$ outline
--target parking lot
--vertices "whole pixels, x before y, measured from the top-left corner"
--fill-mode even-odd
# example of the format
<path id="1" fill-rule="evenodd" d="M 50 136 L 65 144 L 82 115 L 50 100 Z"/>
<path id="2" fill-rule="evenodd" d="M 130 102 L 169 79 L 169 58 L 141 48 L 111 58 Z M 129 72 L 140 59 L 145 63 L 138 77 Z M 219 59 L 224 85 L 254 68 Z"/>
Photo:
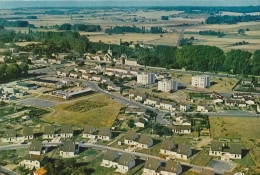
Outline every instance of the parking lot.
<path id="1" fill-rule="evenodd" d="M 208 163 L 208 167 L 210 167 L 214 169 L 216 173 L 221 174 L 223 174 L 225 170 L 226 171 L 232 171 L 235 166 L 235 164 L 225 161 L 217 160 L 211 160 L 209 164 Z"/>
<path id="2" fill-rule="evenodd" d="M 57 104 L 59 104 L 51 101 L 44 100 L 33 98 L 28 98 L 30 99 L 26 99 L 19 102 L 19 104 L 26 105 L 28 105 L 41 108 L 47 108 L 55 105 Z"/>

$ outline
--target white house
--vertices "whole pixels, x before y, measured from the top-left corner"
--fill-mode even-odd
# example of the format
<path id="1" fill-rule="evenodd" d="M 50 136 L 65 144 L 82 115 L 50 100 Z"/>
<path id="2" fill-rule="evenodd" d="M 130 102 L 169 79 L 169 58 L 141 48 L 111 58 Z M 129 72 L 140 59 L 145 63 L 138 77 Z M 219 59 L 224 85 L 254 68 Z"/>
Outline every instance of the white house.
<path id="1" fill-rule="evenodd" d="M 146 121 L 146 120 L 140 117 L 139 117 L 135 119 L 134 122 L 135 126 L 138 127 L 143 127 L 141 128 L 145 127 Z"/>
<path id="2" fill-rule="evenodd" d="M 71 141 L 66 141 L 68 142 L 64 142 L 62 147 L 60 149 L 60 156 L 65 157 L 63 158 L 68 158 L 75 157 L 76 153 L 77 155 L 76 145 L 75 143 Z"/>
<path id="3" fill-rule="evenodd" d="M 92 75 L 84 73 L 83 73 L 81 77 L 83 79 L 87 80 L 91 80 L 92 79 Z"/>
<path id="4" fill-rule="evenodd" d="M 136 96 L 135 101 L 140 101 L 138 102 L 143 101 L 147 98 L 147 95 L 146 94 L 138 93 Z"/>
<path id="5" fill-rule="evenodd" d="M 190 104 L 180 104 L 180 111 L 186 111 L 190 109 Z"/>
<path id="6" fill-rule="evenodd" d="M 145 105 L 157 106 L 155 105 L 162 100 L 155 98 L 151 97 L 147 97 L 145 101 L 144 102 Z"/>
<path id="7" fill-rule="evenodd" d="M 69 138 L 73 137 L 74 133 L 73 129 L 72 129 L 71 125 L 62 125 L 61 128 L 61 132 L 60 130 L 61 135 L 60 133 L 61 138 Z"/>
<path id="8" fill-rule="evenodd" d="M 135 161 L 133 157 L 131 156 L 133 155 L 131 155 L 124 154 L 120 156 L 117 167 L 116 172 L 119 172 L 123 174 L 127 173 L 127 172 L 135 166 Z"/>
<path id="9" fill-rule="evenodd" d="M 139 138 L 139 135 L 134 131 L 128 131 L 125 137 L 124 142 L 125 144 L 130 145 L 136 145 Z"/>
<path id="10" fill-rule="evenodd" d="M 176 104 L 177 103 L 173 102 L 163 100 L 163 101 L 160 102 L 156 104 L 156 107 L 161 109 L 173 111 L 175 109 L 173 109 Z"/>
<path id="11" fill-rule="evenodd" d="M 112 139 L 112 133 L 110 129 L 110 128 L 105 127 L 101 127 L 99 130 L 97 137 L 99 139 L 104 140 L 108 140 Z"/>
<path id="12" fill-rule="evenodd" d="M 95 138 L 95 135 L 97 132 L 95 127 L 90 125 L 85 125 L 84 127 L 83 136 L 81 137 L 86 138 Z"/>
<path id="13" fill-rule="evenodd" d="M 33 140 L 30 145 L 29 148 L 29 154 L 40 155 L 43 153 L 44 153 L 43 148 L 43 146 L 42 141 L 34 140 Z"/>
<path id="14" fill-rule="evenodd" d="M 211 108 L 207 105 L 209 104 L 198 104 L 197 109 L 198 112 L 205 112 L 206 113 L 211 111 Z"/>
<path id="15" fill-rule="evenodd" d="M 156 175 L 158 174 L 157 171 L 161 164 L 160 160 L 159 159 L 149 158 L 148 159 L 145 164 L 144 167 L 143 171 L 143 175 Z"/>
<path id="16" fill-rule="evenodd" d="M 206 88 L 210 86 L 210 76 L 193 76 L 192 79 L 192 86 L 202 88 Z"/>
<path id="17" fill-rule="evenodd" d="M 148 148 L 152 146 L 153 145 L 153 141 L 150 135 L 149 135 L 144 134 L 140 136 L 140 138 L 137 143 L 137 147 L 142 148 Z"/>
<path id="18" fill-rule="evenodd" d="M 21 166 L 27 169 L 30 169 L 31 170 L 35 168 L 35 169 L 39 169 L 42 165 L 43 167 L 46 162 L 47 162 L 47 158 L 46 156 L 38 155 L 27 154 L 24 158 L 19 164 Z"/>
<path id="19" fill-rule="evenodd" d="M 137 83 L 143 84 L 144 85 L 151 84 L 155 83 L 155 74 L 153 73 L 147 72 L 143 72 L 137 75 Z"/>
<path id="20" fill-rule="evenodd" d="M 16 142 L 17 140 L 16 134 L 16 130 L 14 129 L 7 129 L 4 134 L 2 140 L 2 142 Z"/>
<path id="21" fill-rule="evenodd" d="M 44 128 L 43 139 L 54 139 L 55 137 L 55 127 L 53 126 L 45 126 Z"/>
<path id="22" fill-rule="evenodd" d="M 182 166 L 180 165 L 181 164 L 175 161 L 169 160 L 166 162 L 166 167 L 160 171 L 160 174 L 163 175 L 180 175 L 182 172 Z"/>
<path id="23" fill-rule="evenodd" d="M 176 157 L 182 159 L 187 159 L 192 155 L 192 151 L 190 146 L 183 143 L 181 143 L 178 145 Z"/>
<path id="24" fill-rule="evenodd" d="M 260 104 L 257 104 L 257 112 L 260 113 Z"/>
<path id="25" fill-rule="evenodd" d="M 171 129 L 173 133 L 187 134 L 191 133 L 191 126 L 189 125 L 178 125 L 176 126 L 166 126 L 170 129 Z"/>
<path id="26" fill-rule="evenodd" d="M 177 91 L 178 89 L 178 81 L 176 80 L 172 80 L 164 79 L 160 81 L 158 81 L 158 90 L 165 92 L 173 91 Z"/>
<path id="27" fill-rule="evenodd" d="M 169 140 L 163 140 L 160 150 L 161 155 L 162 154 L 169 155 L 173 155 L 174 153 L 173 154 L 174 150 L 172 149 L 176 148 L 176 147 L 173 141 Z"/>
<path id="28" fill-rule="evenodd" d="M 118 164 L 115 160 L 120 158 L 120 157 L 117 151 L 113 150 L 107 150 L 104 154 L 101 165 L 102 166 L 111 168 L 110 167 L 116 168 Z"/>
<path id="29" fill-rule="evenodd" d="M 22 131 L 23 139 L 24 140 L 29 140 L 34 138 L 33 129 L 32 127 L 25 127 L 25 129 L 24 127 Z"/>

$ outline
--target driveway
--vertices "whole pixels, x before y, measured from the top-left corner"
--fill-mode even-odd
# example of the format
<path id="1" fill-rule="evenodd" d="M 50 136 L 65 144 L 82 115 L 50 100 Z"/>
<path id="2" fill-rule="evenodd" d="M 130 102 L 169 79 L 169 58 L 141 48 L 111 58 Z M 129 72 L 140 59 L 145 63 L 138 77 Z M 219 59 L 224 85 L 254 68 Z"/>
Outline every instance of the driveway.
<path id="1" fill-rule="evenodd" d="M 211 160 L 209 164 L 208 163 L 208 167 L 213 168 L 215 172 L 215 173 L 222 174 L 225 172 L 223 171 L 232 171 L 235 166 L 235 164 L 225 161 L 217 160 Z"/>

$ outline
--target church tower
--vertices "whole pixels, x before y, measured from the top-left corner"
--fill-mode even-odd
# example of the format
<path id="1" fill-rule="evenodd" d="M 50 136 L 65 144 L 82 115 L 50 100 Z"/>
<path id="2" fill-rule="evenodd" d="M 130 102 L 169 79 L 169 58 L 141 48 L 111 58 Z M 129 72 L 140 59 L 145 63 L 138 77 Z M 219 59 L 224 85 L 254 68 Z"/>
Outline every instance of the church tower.
<path id="1" fill-rule="evenodd" d="M 110 47 L 110 45 L 107 53 L 111 56 L 112 56 L 112 53 L 113 55 L 111 48 Z"/>

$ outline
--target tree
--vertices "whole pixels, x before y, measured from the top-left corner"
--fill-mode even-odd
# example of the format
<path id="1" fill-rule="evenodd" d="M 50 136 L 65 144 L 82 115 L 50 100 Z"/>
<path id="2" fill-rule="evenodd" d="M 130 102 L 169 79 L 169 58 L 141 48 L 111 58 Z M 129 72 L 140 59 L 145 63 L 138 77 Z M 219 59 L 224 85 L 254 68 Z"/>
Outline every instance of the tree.
<path id="1" fill-rule="evenodd" d="M 13 64 L 8 65 L 6 69 L 6 74 L 8 78 L 13 79 L 17 78 L 21 76 L 21 72 L 20 67 L 15 63 L 11 63 Z"/>
<path id="2" fill-rule="evenodd" d="M 70 159 L 66 159 L 64 162 L 64 166 L 70 168 L 74 168 L 76 165 L 76 159 L 72 158 Z"/>
<path id="3" fill-rule="evenodd" d="M 238 32 L 238 34 L 244 35 L 245 34 L 245 30 L 243 29 L 239 29 Z"/>
<path id="4" fill-rule="evenodd" d="M 27 75 L 28 73 L 29 68 L 28 64 L 27 64 L 23 62 L 23 63 L 20 64 L 19 67 L 22 73 L 23 74 Z"/>
<path id="5" fill-rule="evenodd" d="M 4 80 L 6 79 L 5 74 L 7 66 L 6 64 L 0 64 L 0 82 L 2 81 L 6 81 Z"/>
<path id="6" fill-rule="evenodd" d="M 127 125 L 128 127 L 133 128 L 134 128 L 135 124 L 134 126 L 134 121 L 135 120 L 132 119 L 128 120 Z"/>
<path id="7" fill-rule="evenodd" d="M 255 75 L 260 75 L 260 50 L 256 50 L 258 51 L 255 51 L 254 56 L 253 54 L 252 65 L 252 73 Z"/>

